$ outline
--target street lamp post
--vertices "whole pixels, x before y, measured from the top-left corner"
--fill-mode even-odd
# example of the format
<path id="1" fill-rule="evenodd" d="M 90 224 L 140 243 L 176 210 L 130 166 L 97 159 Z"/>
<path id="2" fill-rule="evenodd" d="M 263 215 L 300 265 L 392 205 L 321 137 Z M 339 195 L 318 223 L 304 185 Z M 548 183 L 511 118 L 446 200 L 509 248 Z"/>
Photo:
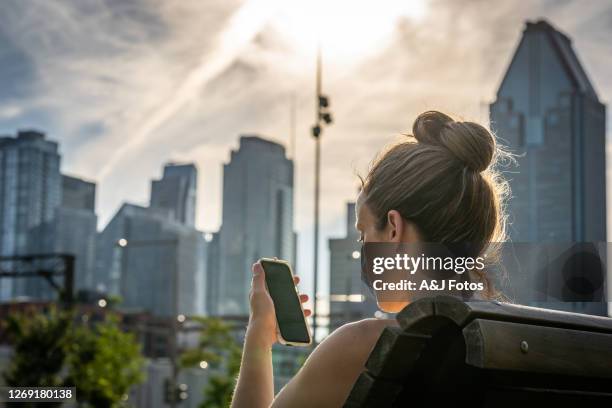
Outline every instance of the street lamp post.
<path id="1" fill-rule="evenodd" d="M 320 161 L 321 149 L 320 145 L 323 127 L 331 124 L 333 120 L 329 108 L 329 98 L 322 94 L 322 70 L 321 51 L 319 47 L 317 52 L 316 71 L 316 100 L 315 123 L 312 129 L 312 134 L 315 140 L 315 160 L 314 205 L 314 266 L 313 270 L 314 276 L 314 288 L 313 315 L 313 345 L 316 344 L 317 322 L 317 306 L 319 248 L 319 219 L 320 185 Z"/>

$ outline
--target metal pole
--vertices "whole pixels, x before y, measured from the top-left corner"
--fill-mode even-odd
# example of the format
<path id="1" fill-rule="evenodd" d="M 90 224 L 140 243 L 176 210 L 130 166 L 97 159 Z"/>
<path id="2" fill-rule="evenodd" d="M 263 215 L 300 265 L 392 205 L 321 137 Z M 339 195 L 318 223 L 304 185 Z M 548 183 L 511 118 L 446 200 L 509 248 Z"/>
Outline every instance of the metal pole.
<path id="1" fill-rule="evenodd" d="M 313 338 L 316 342 L 317 325 L 318 281 L 318 270 L 319 222 L 319 205 L 320 183 L 320 141 L 318 137 L 315 142 L 315 189 L 314 196 L 315 202 L 314 215 L 315 219 L 314 224 L 314 292 L 313 315 Z"/>
<path id="2" fill-rule="evenodd" d="M 313 344 L 316 344 L 317 323 L 318 283 L 319 228 L 319 206 L 320 184 L 320 141 L 322 134 L 322 128 L 321 133 L 315 137 L 315 173 L 314 206 L 314 266 L 313 271 L 314 275 L 313 306 Z M 321 120 L 320 113 L 319 99 L 321 95 L 321 53 L 320 46 L 317 52 L 316 71 L 315 125 L 319 125 Z"/>

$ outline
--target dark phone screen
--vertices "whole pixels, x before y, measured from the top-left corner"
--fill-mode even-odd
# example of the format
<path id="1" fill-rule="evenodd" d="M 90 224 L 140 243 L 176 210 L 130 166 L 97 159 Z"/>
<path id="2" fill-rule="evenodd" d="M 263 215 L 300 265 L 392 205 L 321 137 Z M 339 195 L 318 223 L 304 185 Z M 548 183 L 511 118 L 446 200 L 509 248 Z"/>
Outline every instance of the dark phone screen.
<path id="1" fill-rule="evenodd" d="M 298 296 L 289 268 L 286 264 L 266 261 L 262 260 L 261 263 L 265 273 L 267 287 L 274 304 L 278 327 L 283 339 L 290 342 L 309 343 L 310 339 Z"/>

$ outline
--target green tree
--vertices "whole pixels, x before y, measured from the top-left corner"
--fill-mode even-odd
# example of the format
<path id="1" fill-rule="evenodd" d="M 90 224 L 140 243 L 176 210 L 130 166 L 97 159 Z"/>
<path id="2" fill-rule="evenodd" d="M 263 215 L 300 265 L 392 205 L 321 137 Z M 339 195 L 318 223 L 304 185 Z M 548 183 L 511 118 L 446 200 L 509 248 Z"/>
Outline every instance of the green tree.
<path id="1" fill-rule="evenodd" d="M 238 346 L 226 352 L 227 360 L 226 366 L 223 372 L 212 374 L 208 383 L 204 390 L 205 398 L 199 408 L 224 408 L 229 407 L 233 393 L 237 376 L 239 372 L 241 357 L 241 350 Z"/>
<path id="2" fill-rule="evenodd" d="M 21 313 L 9 315 L 2 325 L 13 345 L 14 354 L 7 368 L 3 373 L 4 382 L 9 386 L 20 387 L 55 387 L 63 385 L 63 380 L 60 374 L 66 357 L 66 335 L 71 325 L 72 320 L 71 315 L 65 312 L 60 312 L 53 308 L 46 314 Z M 46 406 L 53 406 L 48 402 Z"/>
<path id="3" fill-rule="evenodd" d="M 143 368 L 144 364 L 144 359 L 141 354 L 139 345 L 132 334 L 121 331 L 115 318 L 109 318 L 104 322 L 99 323 L 92 327 L 82 326 L 75 329 L 72 333 L 68 348 L 67 359 L 67 365 L 69 374 L 66 382 L 75 386 L 78 391 L 77 396 L 78 401 L 86 406 L 101 407 L 116 407 L 121 406 L 132 386 L 144 380 Z"/>
<path id="4" fill-rule="evenodd" d="M 192 320 L 197 321 L 201 326 L 198 347 L 186 351 L 181 354 L 180 362 L 182 367 L 190 367 L 199 366 L 201 362 L 205 361 L 213 372 L 204 390 L 204 400 L 199 408 L 224 408 L 229 406 L 237 375 L 240 367 L 241 349 L 233 336 L 231 327 L 221 319 L 209 317 L 193 317 Z"/>
<path id="5" fill-rule="evenodd" d="M 115 317 L 91 326 L 75 326 L 74 314 L 51 308 L 47 313 L 22 313 L 9 315 L 2 325 L 12 343 L 14 351 L 13 356 L 3 375 L 6 385 L 26 387 L 75 386 L 77 390 L 77 398 L 81 405 L 99 407 L 119 407 L 131 386 L 143 380 L 143 370 L 144 360 L 140 351 L 140 347 L 132 334 L 122 332 Z M 52 406 L 49 402 L 43 406 Z"/>

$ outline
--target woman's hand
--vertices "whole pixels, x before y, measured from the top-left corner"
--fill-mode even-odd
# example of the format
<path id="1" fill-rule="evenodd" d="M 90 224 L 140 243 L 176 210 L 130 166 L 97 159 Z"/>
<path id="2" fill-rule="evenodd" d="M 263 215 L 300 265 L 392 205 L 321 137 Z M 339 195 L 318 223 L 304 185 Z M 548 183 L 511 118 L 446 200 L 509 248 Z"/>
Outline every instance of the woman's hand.
<path id="1" fill-rule="evenodd" d="M 271 347 L 277 340 L 277 327 L 274 306 L 273 302 L 268 292 L 265 281 L 265 273 L 263 268 L 259 262 L 252 265 L 253 274 L 250 295 L 250 317 L 246 336 L 266 347 Z M 308 301 L 308 296 L 305 294 L 299 294 L 300 302 L 304 303 Z M 310 316 L 311 312 L 309 309 L 304 309 L 305 317 Z M 294 276 L 294 284 L 297 285 L 300 277 Z"/>
<path id="2" fill-rule="evenodd" d="M 239 376 L 231 404 L 231 408 L 256 407 L 268 407 L 272 404 L 274 397 L 274 387 L 272 361 L 272 346 L 277 340 L 276 319 L 274 305 L 266 286 L 265 273 L 263 268 L 259 262 L 254 264 L 252 268 L 253 274 L 250 295 L 250 316 L 244 344 Z M 299 295 L 300 303 L 306 302 L 309 298 L 305 295 Z M 294 284 L 298 285 L 299 279 L 294 276 Z M 310 315 L 310 310 L 303 310 L 306 316 Z"/>

